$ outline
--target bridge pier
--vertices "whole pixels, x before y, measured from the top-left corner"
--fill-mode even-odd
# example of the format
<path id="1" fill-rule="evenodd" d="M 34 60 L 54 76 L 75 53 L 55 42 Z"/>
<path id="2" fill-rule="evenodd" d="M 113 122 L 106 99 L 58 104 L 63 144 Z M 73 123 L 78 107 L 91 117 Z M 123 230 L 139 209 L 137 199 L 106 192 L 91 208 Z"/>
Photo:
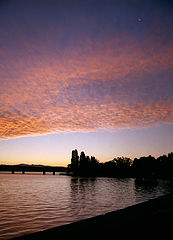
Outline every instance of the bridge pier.
<path id="1" fill-rule="evenodd" d="M 12 170 L 12 174 L 14 174 L 14 170 Z"/>
<path id="2" fill-rule="evenodd" d="M 47 174 L 45 173 L 47 172 L 43 171 L 43 175 Z"/>
<path id="3" fill-rule="evenodd" d="M 53 175 L 55 175 L 55 171 L 53 171 Z"/>

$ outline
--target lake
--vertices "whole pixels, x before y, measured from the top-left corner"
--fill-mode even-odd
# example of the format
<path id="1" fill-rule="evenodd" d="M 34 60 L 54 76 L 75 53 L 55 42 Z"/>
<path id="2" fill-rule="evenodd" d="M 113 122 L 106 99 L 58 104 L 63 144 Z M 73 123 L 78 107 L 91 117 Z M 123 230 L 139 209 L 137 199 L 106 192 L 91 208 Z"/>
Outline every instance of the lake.
<path id="1" fill-rule="evenodd" d="M 172 187 L 168 181 L 161 180 L 148 184 L 141 183 L 132 178 L 123 178 L 123 179 L 99 177 L 95 178 L 87 178 L 56 175 L 27 174 L 14 174 L 0 173 L 0 239 L 8 239 L 25 234 L 30 233 L 62 225 L 83 219 L 89 218 L 97 215 L 102 214 L 119 209 L 163 195 L 172 191 Z"/>

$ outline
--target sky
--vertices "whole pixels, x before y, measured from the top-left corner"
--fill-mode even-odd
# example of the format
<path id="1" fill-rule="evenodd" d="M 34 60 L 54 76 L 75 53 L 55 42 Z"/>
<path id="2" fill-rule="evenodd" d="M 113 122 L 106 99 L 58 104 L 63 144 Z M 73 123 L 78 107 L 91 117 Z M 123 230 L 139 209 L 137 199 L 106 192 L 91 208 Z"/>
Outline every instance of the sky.
<path id="1" fill-rule="evenodd" d="M 156 0 L 130 0 L 126 1 L 110 0 L 24 0 L 6 0 L 0 2 L 0 164 L 16 164 L 21 163 L 66 166 L 70 163 L 71 151 L 77 148 L 79 152 L 84 150 L 87 155 L 93 155 L 101 162 L 107 161 L 119 156 L 125 156 L 133 158 L 151 154 L 156 157 L 173 151 L 173 17 L 172 13 L 173 3 L 167 0 L 162 1 Z"/>

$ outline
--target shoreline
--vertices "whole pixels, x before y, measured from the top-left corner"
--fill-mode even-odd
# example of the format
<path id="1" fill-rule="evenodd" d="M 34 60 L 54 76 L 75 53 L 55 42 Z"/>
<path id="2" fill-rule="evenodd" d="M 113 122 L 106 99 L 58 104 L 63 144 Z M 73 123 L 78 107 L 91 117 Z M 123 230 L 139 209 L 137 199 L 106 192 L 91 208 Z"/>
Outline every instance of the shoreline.
<path id="1" fill-rule="evenodd" d="M 110 237 L 111 239 L 115 239 L 120 236 L 122 240 L 128 237 L 132 237 L 134 239 L 141 239 L 145 238 L 149 239 L 163 236 L 165 240 L 171 237 L 172 233 L 173 209 L 173 193 L 169 193 L 169 194 L 134 205 L 130 206 L 126 208 L 111 212 L 101 215 L 72 223 L 30 234 L 13 238 L 10 239 L 15 240 L 36 240 L 49 239 L 53 240 L 62 238 L 67 239 L 71 238 L 76 240 L 79 239 L 96 239 L 106 237 Z"/>

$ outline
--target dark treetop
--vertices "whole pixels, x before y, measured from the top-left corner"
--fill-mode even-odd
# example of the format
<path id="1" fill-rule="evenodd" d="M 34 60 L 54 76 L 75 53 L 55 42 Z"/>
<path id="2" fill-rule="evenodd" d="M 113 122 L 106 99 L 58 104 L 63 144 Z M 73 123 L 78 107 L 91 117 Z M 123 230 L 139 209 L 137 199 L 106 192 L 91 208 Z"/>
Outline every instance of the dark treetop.
<path id="1" fill-rule="evenodd" d="M 163 155 L 155 159 L 152 155 L 145 157 L 136 158 L 132 161 L 130 158 L 124 157 L 118 157 L 104 163 L 100 163 L 94 156 L 87 156 L 82 151 L 79 157 L 77 149 L 72 151 L 71 164 L 68 165 L 68 172 L 70 172 L 74 175 L 81 176 L 100 176 L 123 177 L 146 177 L 173 178 L 173 151 L 167 155 Z"/>

